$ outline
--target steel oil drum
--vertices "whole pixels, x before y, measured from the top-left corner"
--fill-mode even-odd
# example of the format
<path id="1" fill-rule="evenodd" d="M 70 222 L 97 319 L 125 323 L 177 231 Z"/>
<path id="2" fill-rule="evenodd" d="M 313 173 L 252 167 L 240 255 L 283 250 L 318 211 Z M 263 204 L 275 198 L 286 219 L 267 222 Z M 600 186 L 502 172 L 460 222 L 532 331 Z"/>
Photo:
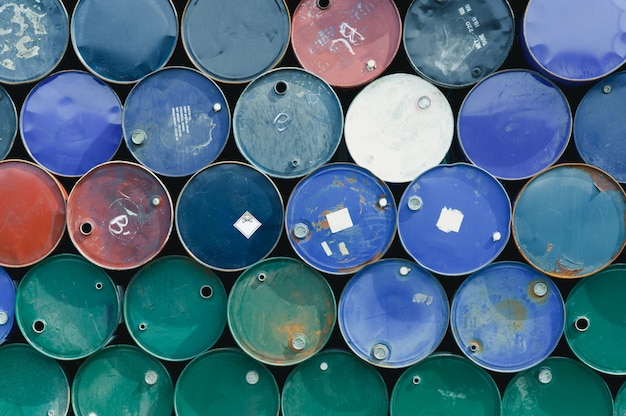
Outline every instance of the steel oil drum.
<path id="1" fill-rule="evenodd" d="M 39 164 L 53 173 L 62 176 L 79 177 L 97 165 L 109 161 L 116 153 L 122 140 L 122 105 L 114 90 L 103 81 L 88 73 L 76 70 L 69 70 L 54 73 L 38 83 L 30 92 L 25 100 L 20 113 L 20 132 L 23 144 L 31 157 Z"/>
<path id="2" fill-rule="evenodd" d="M 135 346 L 120 344 L 116 344 L 105 348 L 93 354 L 81 364 L 73 380 L 71 391 L 71 403 L 75 416 L 112 415 L 138 415 L 171 416 L 173 408 L 173 386 L 171 378 L 167 370 L 160 361 Z"/>
<path id="3" fill-rule="evenodd" d="M 521 254 L 532 266 L 551 276 L 561 278 L 578 278 L 590 275 L 608 266 L 622 252 L 626 239 L 625 221 L 626 207 L 626 197 L 623 190 L 615 180 L 603 171 L 590 165 L 573 163 L 554 166 L 536 175 L 528 181 L 520 191 L 513 209 L 512 231 L 515 242 Z"/>
<path id="4" fill-rule="evenodd" d="M 341 104 L 338 97 L 329 85 L 316 75 L 298 68 L 281 68 L 263 74 L 249 84 L 239 97 L 233 115 L 233 129 L 236 145 L 243 156 L 253 165 L 270 176 L 281 178 L 292 178 L 304 176 L 329 161 L 333 156 L 339 145 L 342 136 L 344 119 Z"/>
<path id="5" fill-rule="evenodd" d="M 210 79 L 198 71 L 183 67 L 168 67 L 147 75 L 134 86 L 125 101 L 123 113 L 123 126 L 125 142 L 134 157 L 142 164 L 157 173 L 166 176 L 180 176 L 191 175 L 214 161 L 220 154 L 226 144 L 230 130 L 231 119 L 227 101 L 221 89 Z"/>
<path id="6" fill-rule="evenodd" d="M 0 30 L 3 46 L 0 56 L 0 82 L 10 84 L 22 84 L 37 81 L 52 72 L 60 62 L 67 48 L 70 39 L 68 14 L 62 1 L 58 0 L 21 0 L 16 2 L 5 1 L 0 4 Z"/>
<path id="7" fill-rule="evenodd" d="M 53 359 L 39 353 L 27 344 L 16 343 L 0 346 L 0 367 L 2 371 L 0 375 L 0 413 L 4 415 L 35 415 L 64 416 L 68 414 L 70 403 L 70 388 L 67 377 L 62 367 Z"/>
<path id="8" fill-rule="evenodd" d="M 390 246 L 395 235 L 397 213 L 394 198 L 388 186 L 366 169 L 350 163 L 332 163 L 317 169 L 300 181 L 292 191 L 287 204 L 285 226 L 290 243 L 298 256 L 311 266 L 323 272 L 337 275 L 354 273 L 368 264 L 382 258 Z"/>
<path id="9" fill-rule="evenodd" d="M 344 135 L 348 151 L 355 163 L 369 170 L 375 175 L 386 182 L 405 183 L 413 180 L 424 171 L 438 164 L 444 159 L 450 148 L 454 132 L 454 120 L 451 107 L 447 99 L 439 89 L 429 82 L 416 75 L 398 73 L 384 76 L 368 84 L 353 99 L 346 113 Z"/>
<path id="10" fill-rule="evenodd" d="M 408 254 L 421 266 L 435 273 L 443 275 L 463 275 L 477 271 L 497 258 L 506 246 L 510 233 L 511 205 L 506 191 L 497 179 L 479 167 L 462 163 L 435 166 L 420 175 L 405 189 L 398 206 L 398 231 L 401 243 Z"/>
<path id="11" fill-rule="evenodd" d="M 2 344 L 9 335 L 12 329 L 15 316 L 15 308 L 16 288 L 9 274 L 4 269 L 0 267 L 0 344 Z"/>
<path id="12" fill-rule="evenodd" d="M 219 162 L 206 167 L 192 176 L 183 187 L 176 206 L 176 226 L 179 238 L 189 254 L 205 266 L 224 271 L 238 271 L 246 268 L 270 254 L 280 238 L 284 221 L 284 211 L 282 199 L 277 187 L 266 175 L 249 165 L 237 162 Z"/>
<path id="13" fill-rule="evenodd" d="M 334 294 L 325 278 L 319 273 L 299 260 L 287 257 L 273 257 L 258 262 L 245 270 L 237 279 L 229 294 L 227 308 L 228 325 L 235 341 L 247 354 L 263 363 L 278 366 L 293 365 L 306 360 L 319 351 L 325 346 L 335 325 L 337 310 Z"/>
<path id="14" fill-rule="evenodd" d="M 459 287 L 453 298 L 451 308 L 450 324 L 455 341 L 463 353 L 477 364 L 489 370 L 500 372 L 518 372 L 534 366 L 549 356 L 555 349 L 562 335 L 565 321 L 565 310 L 562 297 L 557 286 L 546 276 L 525 263 L 509 261 L 495 262 L 468 277 Z"/>
<path id="15" fill-rule="evenodd" d="M 401 17 L 394 1 L 388 0 L 370 0 L 365 2 L 356 0 L 341 1 L 329 0 L 303 0 L 298 5 L 294 13 L 292 28 L 292 46 L 296 57 L 302 67 L 316 74 L 335 87 L 348 88 L 360 86 L 369 82 L 383 74 L 394 59 L 400 46 L 402 29 Z"/>
<path id="16" fill-rule="evenodd" d="M 142 266 L 156 256 L 162 249 L 169 237 L 173 224 L 173 210 L 171 198 L 166 188 L 156 175 L 147 169 L 135 163 L 120 161 L 113 161 L 98 165 L 81 177 L 74 186 L 69 196 L 67 219 L 69 236 L 80 253 L 96 265 L 111 270 L 126 270 Z"/>
<path id="17" fill-rule="evenodd" d="M 66 201 L 67 195 L 61 184 L 48 172 L 39 166 L 27 161 L 21 160 L 9 159 L 0 162 L 0 221 L 3 225 L 0 231 L 0 266 L 9 267 L 24 267 L 34 264 L 48 255 L 54 250 L 60 241 L 65 231 L 66 215 Z"/>
<path id="18" fill-rule="evenodd" d="M 78 0 L 72 14 L 70 29 L 73 49 L 83 65 L 97 76 L 109 82 L 118 83 L 132 83 L 163 67 L 173 54 L 178 38 L 179 25 L 176 10 L 171 0 L 109 0 L 104 2 L 97 0 Z"/>
<path id="19" fill-rule="evenodd" d="M 212 347 L 222 334 L 226 324 L 226 304 L 227 296 L 223 284 L 215 273 L 188 257 L 171 255 L 160 257 L 143 266 L 132 278 L 126 288 L 124 295 L 124 322 L 132 338 L 138 345 L 149 353 L 163 360 L 180 361 L 192 359 Z"/>
<path id="20" fill-rule="evenodd" d="M 572 128 L 572 116 L 568 100 L 556 84 L 537 72 L 523 69 L 496 72 L 479 82 L 466 96 L 461 106 L 457 120 L 457 129 L 460 146 L 466 157 L 474 164 L 484 169 L 498 178 L 508 180 L 526 179 L 555 163 L 567 148 Z"/>
<path id="21" fill-rule="evenodd" d="M 384 416 L 388 414 L 388 394 L 385 382 L 376 368 L 366 363 L 347 351 L 331 349 L 319 353 L 294 368 L 288 375 L 283 387 L 281 398 L 282 411 L 284 416 L 315 416 L 319 415 L 338 416 L 342 415 L 369 416 Z"/>
<path id="22" fill-rule="evenodd" d="M 506 0 L 439 1 L 421 0 L 414 0 L 408 10 L 404 20 L 403 43 L 408 60 L 417 73 L 435 84 L 450 88 L 458 88 L 470 86 L 497 70 L 508 56 L 514 40 L 515 30 L 515 23 L 512 9 Z"/>
<path id="23" fill-rule="evenodd" d="M 281 61 L 289 44 L 291 28 L 291 21 L 289 11 L 284 0 L 256 0 L 252 2 L 245 0 L 231 0 L 227 2 L 216 0 L 188 0 L 181 21 L 181 36 L 184 49 L 194 66 L 215 80 L 227 83 L 245 83 L 271 69 Z"/>
<path id="24" fill-rule="evenodd" d="M 611 393 L 606 383 L 595 371 L 578 361 L 567 357 L 551 356 L 536 366 L 521 372 L 514 376 L 505 388 L 502 398 L 502 416 L 547 416 L 551 415 L 586 416 L 590 415 L 599 416 L 613 416 L 613 401 Z"/>
<path id="25" fill-rule="evenodd" d="M 18 125 L 18 117 L 14 102 L 8 92 L 4 88 L 0 86 L 0 160 L 6 158 L 10 151 L 17 135 Z"/>
<path id="26" fill-rule="evenodd" d="M 185 366 L 179 377 L 174 390 L 174 408 L 177 416 L 230 415 L 253 416 L 279 416 L 280 396 L 278 385 L 272 373 L 262 364 L 239 350 L 230 348 L 211 350 L 197 357 Z"/>
<path id="27" fill-rule="evenodd" d="M 413 262 L 401 259 L 382 259 L 365 267 L 349 280 L 341 294 L 338 309 L 338 322 L 342 335 L 350 349 L 359 357 L 372 364 L 382 367 L 398 368 L 407 367 L 420 361 L 432 353 L 442 341 L 448 327 L 449 307 L 447 296 L 441 284 L 434 276 Z"/>
<path id="28" fill-rule="evenodd" d="M 486 416 L 500 416 L 501 399 L 498 387 L 489 373 L 466 358 L 454 354 L 444 353 L 437 353 L 428 357 L 423 361 L 414 365 L 403 372 L 393 387 L 390 403 L 390 416 L 444 415 L 451 416 L 463 416 L 467 415 Z"/>
<path id="29" fill-rule="evenodd" d="M 622 416 L 626 415 L 626 382 L 624 382 L 619 389 L 615 395 L 614 402 L 614 416 Z"/>

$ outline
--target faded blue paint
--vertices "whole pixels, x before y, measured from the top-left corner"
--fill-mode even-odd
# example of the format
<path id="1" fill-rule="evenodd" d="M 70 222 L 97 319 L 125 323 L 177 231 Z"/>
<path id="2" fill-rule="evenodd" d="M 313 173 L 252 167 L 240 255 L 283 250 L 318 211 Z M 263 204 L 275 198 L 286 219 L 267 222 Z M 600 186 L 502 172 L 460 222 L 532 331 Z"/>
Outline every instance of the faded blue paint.
<path id="1" fill-rule="evenodd" d="M 18 118 L 16 109 L 13 101 L 7 91 L 0 86 L 0 160 L 5 159 L 12 147 L 16 137 L 18 128 Z"/>
<path id="2" fill-rule="evenodd" d="M 3 343 L 12 330 L 15 313 L 15 305 L 16 289 L 12 280 L 8 273 L 4 269 L 0 267 L 0 314 L 2 318 L 0 321 L 0 344 Z"/>

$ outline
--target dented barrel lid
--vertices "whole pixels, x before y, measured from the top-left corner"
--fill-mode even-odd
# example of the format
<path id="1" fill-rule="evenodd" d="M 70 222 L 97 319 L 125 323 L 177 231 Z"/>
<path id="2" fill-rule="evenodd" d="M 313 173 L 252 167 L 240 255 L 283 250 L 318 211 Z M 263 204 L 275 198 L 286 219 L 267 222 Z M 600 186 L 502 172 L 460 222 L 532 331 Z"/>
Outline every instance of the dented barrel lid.
<path id="1" fill-rule="evenodd" d="M 10 333 L 12 329 L 15 315 L 15 308 L 16 288 L 9 274 L 4 269 L 0 267 L 0 344 L 2 344 Z"/>
<path id="2" fill-rule="evenodd" d="M 4 159 L 10 152 L 17 135 L 18 127 L 18 116 L 14 102 L 8 92 L 0 85 L 0 160 Z"/>

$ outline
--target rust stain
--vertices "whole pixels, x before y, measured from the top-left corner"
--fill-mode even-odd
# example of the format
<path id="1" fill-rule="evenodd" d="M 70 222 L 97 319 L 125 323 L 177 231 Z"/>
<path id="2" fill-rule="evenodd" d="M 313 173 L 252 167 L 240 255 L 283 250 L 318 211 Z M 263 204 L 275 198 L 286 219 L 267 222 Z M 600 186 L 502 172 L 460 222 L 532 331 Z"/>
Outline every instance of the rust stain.
<path id="1" fill-rule="evenodd" d="M 551 252 L 553 248 L 553 244 L 552 243 L 548 243 L 547 245 L 546 252 L 549 253 Z"/>
<path id="2" fill-rule="evenodd" d="M 338 179 L 335 179 L 332 184 L 332 185 L 342 187 L 346 186 L 345 185 L 343 182 Z"/>
<path id="3" fill-rule="evenodd" d="M 527 312 L 525 307 L 522 302 L 514 299 L 504 299 L 496 305 L 496 310 L 511 320 L 511 323 L 515 330 L 521 330 L 524 322 L 527 318 Z"/>
<path id="4" fill-rule="evenodd" d="M 559 276 L 563 276 L 567 277 L 576 276 L 580 274 L 584 268 L 584 264 L 579 267 L 569 267 L 564 265 L 560 258 L 558 259 L 557 260 L 557 266 L 555 271 Z"/>
<path id="5" fill-rule="evenodd" d="M 349 183 L 354 183 L 358 180 L 354 177 L 348 177 L 350 178 L 346 178 L 346 181 Z"/>
<path id="6" fill-rule="evenodd" d="M 378 251 L 372 258 L 361 264 L 350 268 L 340 269 L 338 269 L 338 272 L 342 274 L 348 274 L 353 273 L 358 271 L 367 265 L 373 263 L 379 259 L 383 255 L 382 251 Z"/>
<path id="7" fill-rule="evenodd" d="M 595 185 L 601 192 L 612 191 L 616 191 L 618 187 L 614 182 L 610 180 L 607 176 L 596 170 L 586 167 L 580 167 L 588 173 Z"/>
<path id="8" fill-rule="evenodd" d="M 285 334 L 292 335 L 300 333 L 304 334 L 306 329 L 306 326 L 301 323 L 289 323 L 285 325 L 280 327 L 276 327 L 276 332 Z"/>

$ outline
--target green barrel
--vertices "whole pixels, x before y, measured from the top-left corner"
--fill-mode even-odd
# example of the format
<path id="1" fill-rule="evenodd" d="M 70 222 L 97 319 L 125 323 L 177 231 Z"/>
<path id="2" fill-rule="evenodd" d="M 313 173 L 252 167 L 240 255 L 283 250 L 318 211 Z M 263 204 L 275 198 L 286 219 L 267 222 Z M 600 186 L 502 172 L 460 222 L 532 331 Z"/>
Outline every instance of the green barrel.
<path id="1" fill-rule="evenodd" d="M 227 294 L 219 277 L 211 270 L 188 257 L 180 256 L 166 256 L 152 261 L 143 267 L 133 276 L 126 289 L 124 297 L 124 320 L 130 334 L 139 346 L 156 357 L 164 360 L 177 361 L 192 359 L 212 347 L 222 334 L 226 324 L 226 308 Z"/>
<path id="2" fill-rule="evenodd" d="M 17 289 L 15 314 L 17 323 L 26 340 L 38 351 L 53 358 L 63 360 L 71 360 L 83 358 L 102 348 L 109 342 L 119 324 L 121 312 L 119 295 L 115 284 L 104 270 L 76 254 L 59 254 L 47 258 L 39 262 L 28 271 L 20 282 Z"/>
<path id="3" fill-rule="evenodd" d="M 176 384 L 174 395 L 174 408 L 177 416 L 233 415 L 242 416 L 277 416 L 279 412 L 280 397 L 277 383 L 271 372 L 261 363 L 237 349 L 226 348 L 211 350 L 197 357 L 188 364 L 181 373 Z"/>
<path id="4" fill-rule="evenodd" d="M 626 416 L 626 381 L 621 386 L 617 392 L 615 396 L 614 407 L 614 416 Z"/>
<path id="5" fill-rule="evenodd" d="M 501 399 L 497 385 L 489 373 L 466 358 L 457 355 L 445 353 L 438 353 L 430 356 L 421 362 L 407 369 L 397 381 L 393 389 L 390 404 L 390 416 L 468 416 L 500 416 Z"/>

